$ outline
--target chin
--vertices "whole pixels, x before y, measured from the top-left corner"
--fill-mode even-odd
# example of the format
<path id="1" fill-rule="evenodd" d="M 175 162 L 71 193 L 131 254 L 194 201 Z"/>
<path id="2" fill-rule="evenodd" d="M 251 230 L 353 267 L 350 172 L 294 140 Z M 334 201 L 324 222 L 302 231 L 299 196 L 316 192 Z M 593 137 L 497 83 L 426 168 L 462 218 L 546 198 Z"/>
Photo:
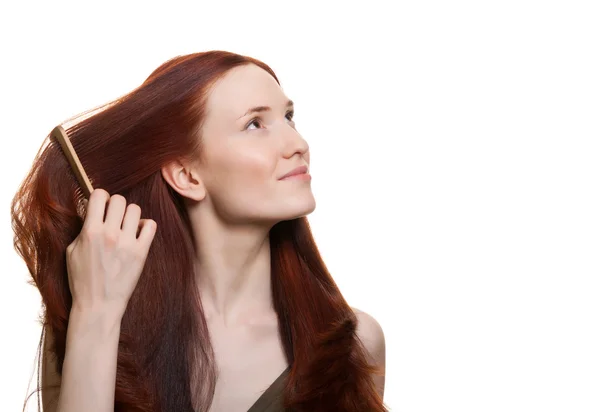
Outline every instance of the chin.
<path id="1" fill-rule="evenodd" d="M 296 214 L 288 220 L 299 218 L 306 216 L 312 213 L 315 209 L 315 205 L 313 205 L 313 206 L 309 208 L 304 210 L 301 212 Z"/>
<path id="2" fill-rule="evenodd" d="M 308 215 L 314 211 L 316 207 L 316 203 L 313 197 L 312 199 L 308 200 L 302 204 L 292 205 L 286 205 L 286 213 L 280 215 L 277 220 L 282 221 L 292 220 L 303 217 Z"/>

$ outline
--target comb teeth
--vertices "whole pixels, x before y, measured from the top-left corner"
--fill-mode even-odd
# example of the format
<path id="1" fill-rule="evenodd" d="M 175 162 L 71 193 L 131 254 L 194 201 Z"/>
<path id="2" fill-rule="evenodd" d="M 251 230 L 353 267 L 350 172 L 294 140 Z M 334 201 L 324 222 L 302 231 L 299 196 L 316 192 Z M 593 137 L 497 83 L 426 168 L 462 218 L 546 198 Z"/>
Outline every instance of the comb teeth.
<path id="1" fill-rule="evenodd" d="M 66 132 L 63 127 L 60 125 L 54 128 L 51 133 L 58 141 L 73 171 L 86 198 L 88 198 L 93 190 L 93 188 L 87 175 L 72 145 Z"/>

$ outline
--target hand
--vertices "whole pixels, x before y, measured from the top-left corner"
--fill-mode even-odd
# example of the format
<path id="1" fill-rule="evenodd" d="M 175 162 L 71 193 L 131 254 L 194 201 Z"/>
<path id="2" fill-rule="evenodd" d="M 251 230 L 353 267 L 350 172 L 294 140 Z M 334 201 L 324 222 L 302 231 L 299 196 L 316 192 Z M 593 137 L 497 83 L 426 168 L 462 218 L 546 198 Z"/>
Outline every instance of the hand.
<path id="1" fill-rule="evenodd" d="M 141 213 L 140 207 L 133 203 L 126 206 L 126 199 L 120 195 L 111 196 L 104 189 L 96 189 L 91 193 L 87 208 L 87 212 L 82 230 L 72 243 L 67 247 L 66 256 L 69 285 L 73 299 L 73 308 L 84 310 L 116 311 L 122 317 L 145 264 L 149 249 L 156 233 L 157 223 L 150 219 L 140 219 Z"/>

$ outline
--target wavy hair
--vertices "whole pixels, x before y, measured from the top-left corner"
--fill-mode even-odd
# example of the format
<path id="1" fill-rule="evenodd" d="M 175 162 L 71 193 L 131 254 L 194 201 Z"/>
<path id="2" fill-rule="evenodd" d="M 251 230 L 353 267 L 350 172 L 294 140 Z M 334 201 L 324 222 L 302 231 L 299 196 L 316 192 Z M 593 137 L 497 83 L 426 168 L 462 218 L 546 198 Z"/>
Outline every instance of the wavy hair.
<path id="1" fill-rule="evenodd" d="M 195 280 L 194 267 L 194 238 L 182 197 L 167 184 L 160 172 L 162 166 L 176 159 L 195 159 L 202 151 L 200 135 L 206 108 L 206 97 L 212 85 L 234 67 L 251 63 L 261 67 L 279 81 L 269 66 L 253 58 L 224 51 L 208 51 L 173 58 L 160 66 L 138 87 L 129 93 L 81 117 L 65 129 L 93 185 L 124 196 L 128 202 L 140 205 L 143 217 L 156 220 L 158 228 L 142 273 L 124 314 L 119 341 L 115 401 L 115 411 L 160 412 L 207 411 L 212 401 L 216 379 L 215 360 Z M 284 391 L 285 407 L 297 411 L 386 411 L 370 375 L 377 370 L 368 362 L 368 355 L 356 334 L 357 318 L 343 297 L 323 262 L 311 233 L 307 218 L 279 222 L 270 231 L 272 293 L 279 322 L 279 331 L 291 369 Z M 15 248 L 27 265 L 33 285 L 39 289 L 44 310 L 40 321 L 44 331 L 52 330 L 48 351 L 56 358 L 59 375 L 64 361 L 66 336 L 72 299 L 69 288 L 66 265 L 66 248 L 81 231 L 85 212 L 82 206 L 83 194 L 58 143 L 49 134 L 12 201 L 11 212 Z"/>

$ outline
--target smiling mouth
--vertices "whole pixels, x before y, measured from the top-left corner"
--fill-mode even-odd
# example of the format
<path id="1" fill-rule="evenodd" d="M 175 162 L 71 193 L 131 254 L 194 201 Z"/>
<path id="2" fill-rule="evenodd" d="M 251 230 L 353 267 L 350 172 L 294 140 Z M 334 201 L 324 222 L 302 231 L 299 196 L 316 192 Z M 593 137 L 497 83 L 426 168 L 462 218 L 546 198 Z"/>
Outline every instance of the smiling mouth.
<path id="1" fill-rule="evenodd" d="M 280 178 L 279 180 L 297 179 L 301 178 L 306 179 L 310 177 L 307 166 L 302 166 L 292 170 Z"/>
<path id="2" fill-rule="evenodd" d="M 279 179 L 279 180 L 283 181 L 292 180 L 311 180 L 312 178 L 310 174 L 306 172 L 307 173 L 301 173 L 287 176 L 283 178 Z"/>

